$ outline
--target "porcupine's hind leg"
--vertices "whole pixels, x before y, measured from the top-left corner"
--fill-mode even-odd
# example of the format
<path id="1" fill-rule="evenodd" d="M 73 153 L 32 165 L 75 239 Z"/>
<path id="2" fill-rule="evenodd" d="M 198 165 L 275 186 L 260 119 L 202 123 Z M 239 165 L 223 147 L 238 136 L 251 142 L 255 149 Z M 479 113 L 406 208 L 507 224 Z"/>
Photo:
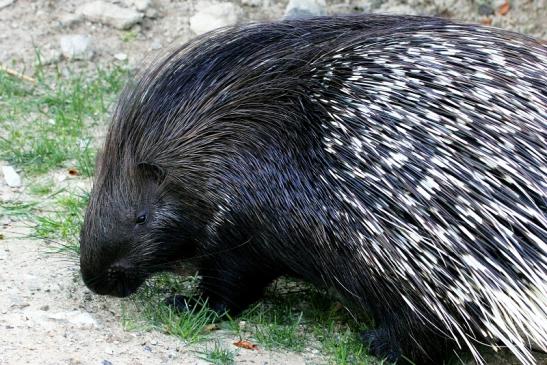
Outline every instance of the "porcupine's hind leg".
<path id="1" fill-rule="evenodd" d="M 453 345 L 450 341 L 431 330 L 421 327 L 421 325 L 412 325 L 406 320 L 398 319 L 406 317 L 397 317 L 392 315 L 384 319 L 377 328 L 363 332 L 361 335 L 362 340 L 368 348 L 370 354 L 376 357 L 398 365 L 407 364 L 426 365 L 436 365 L 443 364 L 446 359 L 450 356 Z"/>
<path id="2" fill-rule="evenodd" d="M 401 351 L 398 342 L 393 340 L 389 334 L 388 330 L 385 328 L 378 328 L 380 329 L 368 330 L 360 334 L 362 340 L 367 347 L 369 354 L 380 359 L 384 359 L 391 363 L 396 363 L 401 357 Z"/>

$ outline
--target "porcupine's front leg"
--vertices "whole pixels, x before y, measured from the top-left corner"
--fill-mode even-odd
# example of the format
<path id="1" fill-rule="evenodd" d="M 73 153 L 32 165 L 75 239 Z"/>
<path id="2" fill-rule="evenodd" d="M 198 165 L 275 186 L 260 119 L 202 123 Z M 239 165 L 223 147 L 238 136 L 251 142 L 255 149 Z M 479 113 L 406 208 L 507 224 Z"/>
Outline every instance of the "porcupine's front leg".
<path id="1" fill-rule="evenodd" d="M 192 310 L 197 304 L 206 302 L 208 306 L 220 315 L 236 316 L 261 297 L 267 285 L 279 276 L 275 272 L 260 269 L 245 263 L 240 254 L 225 254 L 220 257 L 202 262 L 199 268 L 199 273 L 202 278 L 199 286 L 200 292 L 200 300 L 191 300 L 181 295 L 177 295 L 167 298 L 166 302 L 177 310 L 184 311 Z"/>

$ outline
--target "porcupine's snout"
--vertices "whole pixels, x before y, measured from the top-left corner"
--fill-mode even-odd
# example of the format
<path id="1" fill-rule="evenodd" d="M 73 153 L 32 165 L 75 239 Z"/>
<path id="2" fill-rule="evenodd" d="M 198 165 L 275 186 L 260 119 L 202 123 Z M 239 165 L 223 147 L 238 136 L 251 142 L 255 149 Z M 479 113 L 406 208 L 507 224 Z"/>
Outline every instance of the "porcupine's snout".
<path id="1" fill-rule="evenodd" d="M 138 269 L 128 261 L 123 259 L 114 262 L 104 269 L 97 272 L 89 272 L 85 270 L 82 270 L 82 278 L 87 287 L 97 294 L 114 296 L 119 297 L 126 297 L 135 292 L 145 279 L 142 274 L 140 276 Z"/>
<path id="2" fill-rule="evenodd" d="M 80 243 L 80 266 L 82 278 L 86 286 L 94 292 L 103 295 L 109 295 L 119 297 L 126 297 L 136 291 L 146 278 L 133 261 L 128 257 L 125 248 L 127 245 L 121 243 L 105 242 L 98 244 L 95 241 L 86 239 L 85 235 L 82 235 Z"/>

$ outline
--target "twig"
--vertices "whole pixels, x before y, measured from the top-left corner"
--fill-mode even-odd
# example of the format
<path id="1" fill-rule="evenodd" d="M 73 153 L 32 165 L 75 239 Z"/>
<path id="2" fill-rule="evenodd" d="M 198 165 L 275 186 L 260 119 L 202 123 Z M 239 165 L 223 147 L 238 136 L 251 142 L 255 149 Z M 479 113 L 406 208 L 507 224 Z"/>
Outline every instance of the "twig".
<path id="1" fill-rule="evenodd" d="M 4 67 L 3 65 L 0 65 L 0 70 L 6 72 L 7 74 L 32 83 L 36 83 L 36 79 L 20 73 L 12 69 Z"/>

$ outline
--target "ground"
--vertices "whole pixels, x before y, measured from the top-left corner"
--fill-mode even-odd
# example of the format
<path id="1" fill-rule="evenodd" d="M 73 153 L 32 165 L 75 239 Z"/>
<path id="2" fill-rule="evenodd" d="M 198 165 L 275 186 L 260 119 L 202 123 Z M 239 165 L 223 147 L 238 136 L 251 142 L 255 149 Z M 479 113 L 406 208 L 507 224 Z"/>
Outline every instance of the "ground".
<path id="1" fill-rule="evenodd" d="M 110 18 L 94 19 L 88 14 L 81 15 L 81 6 L 92 1 L 18 0 L 1 0 L 0 5 L 0 88 L 0 166 L 13 166 L 22 179 L 21 187 L 10 187 L 0 173 L 0 350 L 0 364 L 231 364 L 374 364 L 378 362 L 363 355 L 363 349 L 355 340 L 356 325 L 341 304 L 329 296 L 304 285 L 284 282 L 272 290 L 267 299 L 241 318 L 211 325 L 210 313 L 194 313 L 187 317 L 176 316 L 161 304 L 161 296 L 182 284 L 169 277 L 159 278 L 134 299 L 124 300 L 95 296 L 84 287 L 78 274 L 77 235 L 86 196 L 90 188 L 94 154 L 102 139 L 111 106 L 126 77 L 142 60 L 190 39 L 217 18 L 224 24 L 277 19 L 283 17 L 288 1 L 252 0 L 230 2 L 229 6 L 199 1 L 144 0 L 108 1 L 124 11 L 132 11 L 136 18 L 123 26 Z M 437 15 L 508 28 L 542 39 L 547 38 L 545 1 L 539 1 L 373 0 L 368 1 L 301 1 L 300 7 L 323 14 L 371 11 Z M 489 364 L 516 364 L 515 360 L 503 353 L 486 355 Z M 257 345 L 255 350 L 240 348 L 233 344 L 241 339 Z M 538 354 L 540 363 L 547 364 L 546 357 Z"/>

